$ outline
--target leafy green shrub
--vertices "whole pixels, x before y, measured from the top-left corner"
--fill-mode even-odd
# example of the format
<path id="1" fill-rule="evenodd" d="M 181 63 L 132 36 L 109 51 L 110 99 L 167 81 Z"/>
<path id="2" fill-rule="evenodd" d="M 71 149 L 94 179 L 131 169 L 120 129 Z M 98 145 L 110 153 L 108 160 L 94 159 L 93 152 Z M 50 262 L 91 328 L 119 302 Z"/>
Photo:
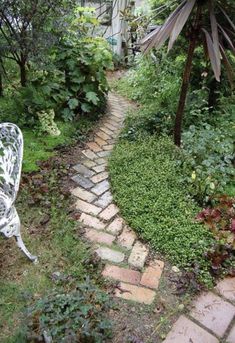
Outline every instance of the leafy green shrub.
<path id="1" fill-rule="evenodd" d="M 78 284 L 75 291 L 68 293 L 58 293 L 54 292 L 46 297 L 39 300 L 30 312 L 29 335 L 29 342 L 41 342 L 45 337 L 50 338 L 54 342 L 92 342 L 97 343 L 105 342 L 107 338 L 111 338 L 111 324 L 107 318 L 107 314 L 111 307 L 111 303 L 107 294 L 101 291 L 88 280 L 83 284 Z"/>
<path id="2" fill-rule="evenodd" d="M 208 201 L 210 196 L 214 194 L 223 193 L 227 184 L 231 182 L 235 175 L 234 167 L 232 163 L 234 156 L 234 150 L 233 135 L 231 130 L 221 126 L 221 128 L 216 128 L 208 124 L 205 124 L 200 127 L 191 126 L 188 131 L 183 132 L 183 152 L 180 163 L 185 172 L 184 175 L 188 175 L 184 179 L 188 184 L 189 193 L 201 204 Z"/>
<path id="3" fill-rule="evenodd" d="M 145 239 L 149 241 L 156 250 L 166 254 L 170 261 L 176 265 L 188 269 L 199 268 L 200 277 L 206 282 L 209 280 L 209 262 L 206 258 L 205 254 L 209 249 L 213 242 L 212 234 L 206 228 L 195 222 L 194 218 L 199 211 L 199 209 L 189 196 L 189 189 L 181 182 L 181 176 L 182 170 L 176 164 L 175 159 L 179 152 L 173 145 L 169 138 L 152 136 L 153 137 L 141 137 L 132 143 L 125 140 L 120 141 L 116 147 L 111 157 L 109 165 L 112 189 L 114 194 L 114 198 L 121 210 L 123 216 L 131 227 L 136 230 Z"/>
<path id="4" fill-rule="evenodd" d="M 71 40 L 68 39 L 61 42 L 56 53 L 56 57 L 55 62 L 58 68 L 65 73 L 65 86 L 69 93 L 69 95 L 65 103 L 61 112 L 64 119 L 67 120 L 72 120 L 77 113 L 91 113 L 96 114 L 105 109 L 106 96 L 108 89 L 108 84 L 106 78 L 105 69 L 112 67 L 112 56 L 107 44 L 103 39 L 99 38 L 77 39 Z"/>

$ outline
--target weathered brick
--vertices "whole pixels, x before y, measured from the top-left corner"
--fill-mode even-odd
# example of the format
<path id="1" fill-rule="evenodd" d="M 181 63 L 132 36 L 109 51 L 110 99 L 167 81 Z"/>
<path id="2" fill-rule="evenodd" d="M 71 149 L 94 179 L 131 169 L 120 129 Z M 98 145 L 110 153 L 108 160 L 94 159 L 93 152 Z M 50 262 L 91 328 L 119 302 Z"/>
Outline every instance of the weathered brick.
<path id="1" fill-rule="evenodd" d="M 96 165 L 102 165 L 100 164 L 104 165 L 107 165 L 107 160 L 103 158 L 99 158 L 94 161 L 98 164 Z"/>
<path id="2" fill-rule="evenodd" d="M 106 209 L 101 212 L 99 216 L 100 216 L 100 218 L 106 221 L 108 221 L 112 219 L 119 211 L 119 209 L 115 206 L 117 205 L 111 204 L 110 204 Z"/>
<path id="3" fill-rule="evenodd" d="M 96 202 L 94 204 L 97 206 L 104 208 L 108 206 L 112 201 L 113 199 L 112 195 L 110 191 L 108 191 L 106 192 L 100 196 Z"/>
<path id="4" fill-rule="evenodd" d="M 122 252 L 105 247 L 100 247 L 96 249 L 96 252 L 101 259 L 107 260 L 115 263 L 119 263 L 123 261 L 125 257 L 125 256 Z"/>
<path id="5" fill-rule="evenodd" d="M 101 137 L 95 136 L 95 141 L 98 145 L 102 147 L 103 146 L 107 144 L 107 141 L 100 138 Z"/>
<path id="6" fill-rule="evenodd" d="M 122 218 L 120 217 L 118 217 L 114 219 L 109 225 L 106 230 L 111 233 L 115 235 L 119 234 L 121 231 L 123 227 L 124 222 Z"/>
<path id="7" fill-rule="evenodd" d="M 126 226 L 121 234 L 118 238 L 118 244 L 127 249 L 131 249 L 133 245 L 136 238 L 136 236 L 135 232 Z"/>
<path id="8" fill-rule="evenodd" d="M 131 300 L 136 302 L 143 303 L 149 305 L 154 301 L 155 295 L 156 293 L 152 290 L 142 287 L 121 282 L 119 288 L 115 289 L 115 294 L 116 296 L 126 300 Z"/>
<path id="9" fill-rule="evenodd" d="M 235 301 L 235 277 L 231 277 L 229 278 L 225 278 L 224 280 L 220 281 L 216 287 L 216 290 L 223 296 L 227 299 L 231 301 Z"/>
<path id="10" fill-rule="evenodd" d="M 88 215 L 84 213 L 83 212 L 80 218 L 80 221 L 86 226 L 94 228 L 98 230 L 103 230 L 105 228 L 105 224 L 103 222 L 96 218 L 92 216 Z"/>
<path id="11" fill-rule="evenodd" d="M 194 302 L 194 308 L 191 312 L 190 315 L 204 326 L 212 331 L 219 336 L 222 337 L 224 334 L 235 314 L 235 307 L 221 298 L 210 292 L 204 293 Z"/>
<path id="12" fill-rule="evenodd" d="M 163 343 L 219 343 L 219 342 L 216 337 L 213 336 L 209 333 L 188 319 L 184 316 L 179 316 L 181 317 L 177 320 L 172 329 L 167 336 Z"/>
<path id="13" fill-rule="evenodd" d="M 161 276 L 164 266 L 164 262 L 163 262 L 159 260 L 154 260 L 149 267 L 147 267 L 143 274 L 141 279 L 140 284 L 147 287 L 155 289 L 158 289 L 159 284 Z"/>
<path id="14" fill-rule="evenodd" d="M 94 242 L 101 243 L 109 245 L 111 245 L 115 239 L 115 236 L 112 235 L 104 232 L 93 230 L 95 229 L 86 229 L 85 232 L 85 237 L 91 241 Z"/>
<path id="15" fill-rule="evenodd" d="M 79 174 L 83 175 L 83 176 L 88 178 L 93 176 L 95 174 L 94 171 L 93 171 L 89 169 L 85 166 L 81 164 L 78 164 L 73 167 Z"/>
<path id="16" fill-rule="evenodd" d="M 130 255 L 129 260 L 128 258 L 128 263 L 132 266 L 140 269 L 143 268 L 144 264 L 148 254 L 149 249 L 144 245 L 141 242 L 137 241 L 134 246 Z"/>
<path id="17" fill-rule="evenodd" d="M 107 140 L 111 138 L 111 137 L 104 132 L 102 131 L 98 131 L 96 134 L 98 137 L 104 140 Z"/>
<path id="18" fill-rule="evenodd" d="M 110 119 L 105 122 L 113 127 L 115 127 L 115 129 L 119 128 L 120 126 L 117 122 L 110 118 Z"/>
<path id="19" fill-rule="evenodd" d="M 229 334 L 226 340 L 226 343 L 235 343 L 235 325 L 234 325 Z"/>
<path id="20" fill-rule="evenodd" d="M 73 195 L 85 201 L 90 202 L 94 201 L 96 198 L 96 196 L 90 192 L 83 189 L 84 188 L 78 187 L 76 188 L 71 191 Z"/>
<path id="21" fill-rule="evenodd" d="M 104 172 L 97 174 L 92 177 L 91 176 L 91 181 L 96 184 L 97 183 L 98 183 L 108 178 L 108 172 Z"/>
<path id="22" fill-rule="evenodd" d="M 93 161 L 89 159 L 84 159 L 82 162 L 82 164 L 89 168 L 95 167 L 96 165 L 97 164 Z"/>
<path id="23" fill-rule="evenodd" d="M 96 154 L 98 155 L 98 156 L 102 158 L 105 157 L 109 156 L 111 152 L 109 151 L 102 151 Z"/>
<path id="24" fill-rule="evenodd" d="M 104 125 L 110 130 L 114 131 L 118 128 L 112 125 L 108 122 L 105 122 Z"/>
<path id="25" fill-rule="evenodd" d="M 75 205 L 77 209 L 88 214 L 92 214 L 97 215 L 102 209 L 96 206 L 86 202 L 82 200 L 78 200 Z"/>
<path id="26" fill-rule="evenodd" d="M 103 149 L 106 151 L 111 151 L 113 149 L 114 145 L 112 144 L 107 145 L 103 146 Z"/>
<path id="27" fill-rule="evenodd" d="M 112 131 L 106 127 L 105 126 L 101 126 L 103 127 L 100 127 L 100 130 L 106 133 L 107 135 L 112 136 L 113 132 L 114 131 Z"/>
<path id="28" fill-rule="evenodd" d="M 82 152 L 84 156 L 92 160 L 96 159 L 97 157 L 97 156 L 94 152 L 89 149 L 85 149 L 87 150 L 83 150 Z"/>
<path id="29" fill-rule="evenodd" d="M 87 145 L 91 151 L 92 150 L 94 152 L 98 152 L 102 151 L 101 147 L 95 142 L 88 142 Z"/>
<path id="30" fill-rule="evenodd" d="M 86 189 L 88 189 L 92 187 L 93 185 L 94 187 L 94 183 L 93 183 L 88 179 L 78 174 L 78 175 L 73 176 L 72 179 L 72 180 L 78 184 L 82 187 Z"/>
<path id="31" fill-rule="evenodd" d="M 102 165 L 95 166 L 94 165 L 93 170 L 98 173 L 104 172 L 106 169 L 106 165 L 104 164 L 100 164 Z"/>
<path id="32" fill-rule="evenodd" d="M 104 271 L 103 269 L 102 275 L 105 277 L 111 278 L 120 281 L 127 282 L 133 284 L 138 284 L 140 280 L 141 275 L 140 272 L 129 269 L 123 268 L 117 266 L 111 265 L 106 265 Z"/>
<path id="33" fill-rule="evenodd" d="M 98 195 L 100 195 L 107 191 L 110 187 L 110 185 L 108 181 L 109 180 L 105 180 L 97 184 L 96 185 L 96 186 L 92 188 L 92 192 L 93 192 Z"/>

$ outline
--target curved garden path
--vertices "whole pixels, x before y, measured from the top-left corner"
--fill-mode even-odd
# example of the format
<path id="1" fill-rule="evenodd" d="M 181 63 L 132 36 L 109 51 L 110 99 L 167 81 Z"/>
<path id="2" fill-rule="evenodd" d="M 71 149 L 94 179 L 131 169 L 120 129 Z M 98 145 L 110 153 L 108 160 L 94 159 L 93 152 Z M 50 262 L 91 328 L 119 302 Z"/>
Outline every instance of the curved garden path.
<path id="1" fill-rule="evenodd" d="M 80 159 L 80 163 L 74 166 L 76 173 L 72 178 L 76 185 L 72 192 L 76 199 L 76 207 L 81 213 L 80 221 L 84 229 L 84 235 L 93 246 L 95 251 L 106 264 L 101 274 L 106 278 L 121 282 L 115 290 L 115 295 L 120 298 L 150 305 L 154 301 L 164 266 L 164 262 L 149 256 L 148 246 L 139 241 L 134 231 L 127 226 L 119 214 L 119 210 L 114 203 L 110 189 L 109 177 L 107 169 L 107 160 L 113 148 L 118 135 L 122 127 L 126 111 L 131 106 L 129 102 L 120 96 L 110 92 L 108 102 L 108 113 L 101 121 L 99 126 L 95 132 L 93 140 L 87 143 Z M 187 316 L 181 315 L 166 338 L 165 343 L 215 343 L 222 342 L 235 343 L 235 277 L 221 281 L 213 291 L 201 294 L 194 303 L 191 311 Z"/>

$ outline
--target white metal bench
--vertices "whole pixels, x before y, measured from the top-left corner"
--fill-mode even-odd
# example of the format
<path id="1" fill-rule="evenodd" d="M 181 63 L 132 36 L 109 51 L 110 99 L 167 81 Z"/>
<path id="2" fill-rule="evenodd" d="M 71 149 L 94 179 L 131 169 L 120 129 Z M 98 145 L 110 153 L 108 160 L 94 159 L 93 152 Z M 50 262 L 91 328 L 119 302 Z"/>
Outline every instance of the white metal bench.
<path id="1" fill-rule="evenodd" d="M 21 173 L 23 153 L 23 137 L 21 131 L 16 125 L 9 123 L 0 124 L 0 233 L 4 235 L 6 238 L 15 237 L 18 246 L 31 261 L 36 262 L 38 257 L 32 255 L 25 246 L 21 236 L 20 229 L 21 226 L 18 214 L 14 205 L 19 188 Z"/>

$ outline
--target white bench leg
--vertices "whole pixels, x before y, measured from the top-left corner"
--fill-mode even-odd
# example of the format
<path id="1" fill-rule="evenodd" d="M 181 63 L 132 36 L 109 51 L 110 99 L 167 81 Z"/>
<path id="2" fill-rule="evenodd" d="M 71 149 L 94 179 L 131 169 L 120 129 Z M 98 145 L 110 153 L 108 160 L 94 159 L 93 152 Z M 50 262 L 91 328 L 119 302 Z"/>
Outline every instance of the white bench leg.
<path id="1" fill-rule="evenodd" d="M 17 213 L 16 224 L 15 222 L 16 227 L 16 231 L 14 235 L 16 242 L 18 246 L 23 252 L 32 262 L 37 263 L 38 261 L 38 260 L 37 256 L 32 255 L 28 250 L 25 245 L 22 238 L 20 230 L 21 226 L 20 220 L 18 215 Z"/>
<path id="2" fill-rule="evenodd" d="M 22 239 L 20 230 L 21 226 L 20 219 L 15 209 L 15 213 L 14 217 L 10 223 L 2 230 L 0 231 L 8 238 L 14 236 L 16 240 L 16 242 L 18 246 L 23 252 L 32 262 L 36 263 L 38 262 L 38 258 L 30 253 L 26 247 Z"/>

